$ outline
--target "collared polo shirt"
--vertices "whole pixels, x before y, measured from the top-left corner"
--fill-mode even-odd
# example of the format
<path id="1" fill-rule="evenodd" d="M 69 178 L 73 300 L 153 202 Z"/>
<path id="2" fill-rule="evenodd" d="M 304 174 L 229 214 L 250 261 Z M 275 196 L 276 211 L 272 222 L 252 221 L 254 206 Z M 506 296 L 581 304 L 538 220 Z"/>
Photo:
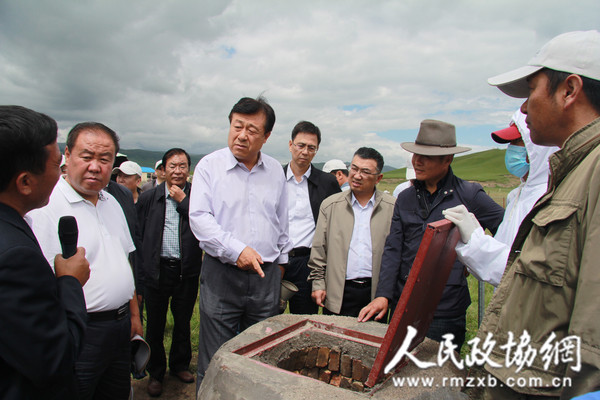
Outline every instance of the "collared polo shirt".
<path id="1" fill-rule="evenodd" d="M 112 195 L 104 191 L 99 192 L 99 199 L 96 205 L 82 198 L 62 176 L 54 188 L 47 206 L 29 212 L 26 218 L 36 236 L 44 254 L 51 266 L 53 266 L 55 255 L 62 253 L 58 232 L 58 223 L 61 216 L 71 215 L 76 218 L 79 230 L 77 247 L 85 247 L 86 257 L 90 264 L 90 277 L 83 289 L 88 312 L 106 311 L 116 309 L 132 299 L 135 288 L 133 276 L 127 255 L 135 249 L 122 208 Z"/>

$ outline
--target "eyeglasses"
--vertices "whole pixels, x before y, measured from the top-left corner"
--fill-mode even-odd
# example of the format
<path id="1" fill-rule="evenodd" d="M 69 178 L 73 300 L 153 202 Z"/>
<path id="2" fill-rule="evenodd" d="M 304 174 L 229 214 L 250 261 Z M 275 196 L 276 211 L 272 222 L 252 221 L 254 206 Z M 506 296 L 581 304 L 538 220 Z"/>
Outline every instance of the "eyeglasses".
<path id="1" fill-rule="evenodd" d="M 293 143 L 294 146 L 301 152 L 305 150 L 305 149 L 309 152 L 307 153 L 313 154 L 317 152 L 318 148 L 315 146 L 311 145 L 307 145 L 304 143 L 297 143 L 299 144 Z"/>
<path id="2" fill-rule="evenodd" d="M 180 164 L 168 164 L 167 167 L 168 170 L 173 170 L 180 169 L 180 170 L 185 172 L 186 171 L 190 168 L 189 167 L 187 163 L 184 163 Z"/>
<path id="3" fill-rule="evenodd" d="M 370 170 L 365 168 L 361 169 L 357 166 L 353 164 L 351 164 L 350 169 L 351 172 L 356 175 L 361 174 L 359 175 L 366 176 L 375 176 L 379 175 L 379 172 L 371 172 Z"/>

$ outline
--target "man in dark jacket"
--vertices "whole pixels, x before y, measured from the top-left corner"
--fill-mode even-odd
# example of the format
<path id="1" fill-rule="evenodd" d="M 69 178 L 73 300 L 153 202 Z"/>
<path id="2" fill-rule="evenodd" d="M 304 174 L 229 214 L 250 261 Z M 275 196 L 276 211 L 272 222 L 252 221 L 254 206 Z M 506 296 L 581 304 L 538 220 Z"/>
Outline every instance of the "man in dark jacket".
<path id="1" fill-rule="evenodd" d="M 142 193 L 136 206 L 138 213 L 138 231 L 142 244 L 142 251 L 138 257 L 141 261 L 147 317 L 146 339 L 151 348 L 151 356 L 147 368 L 150 378 L 147 390 L 151 396 L 159 396 L 162 392 L 162 382 L 166 369 L 166 360 L 163 342 L 169 298 L 174 321 L 172 343 L 169 358 L 170 373 L 186 383 L 191 383 L 195 380 L 189 370 L 189 365 L 191 358 L 190 322 L 198 292 L 199 276 L 202 259 L 202 252 L 189 226 L 189 196 L 191 185 L 187 182 L 190 166 L 190 156 L 184 149 L 174 148 L 166 152 L 163 158 L 166 174 L 166 181 L 155 188 Z"/>
<path id="2" fill-rule="evenodd" d="M 0 399 L 77 399 L 74 366 L 82 345 L 86 326 L 87 314 L 82 286 L 88 281 L 90 271 L 83 247 L 79 248 L 76 254 L 65 260 L 60 254 L 55 257 L 53 267 L 48 263 L 31 229 L 23 218 L 26 213 L 47 204 L 51 193 L 60 175 L 61 156 L 57 143 L 57 124 L 52 118 L 20 106 L 0 106 L 0 158 L 5 163 L 0 180 Z"/>
<path id="3" fill-rule="evenodd" d="M 413 153 L 412 162 L 416 176 L 412 186 L 399 194 L 396 201 L 389 235 L 384 248 L 379 281 L 375 299 L 360 312 L 359 320 L 365 321 L 375 315 L 375 319 L 381 319 L 386 313 L 390 302 L 394 309 L 406 282 L 427 224 L 444 218 L 442 211 L 462 203 L 476 216 L 482 227 L 494 233 L 501 222 L 504 214 L 503 208 L 487 195 L 479 184 L 462 180 L 454 175 L 450 166 L 454 155 L 471 149 L 457 146 L 454 125 L 434 120 L 423 120 L 415 143 L 401 143 L 404 149 Z M 470 304 L 470 296 L 466 280 L 464 265 L 456 260 L 426 336 L 441 342 L 443 334 L 452 333 L 459 351 L 464 341 L 466 329 L 466 310 Z"/>
<path id="4" fill-rule="evenodd" d="M 296 314 L 316 314 L 319 306 L 313 302 L 311 296 L 311 284 L 307 282 L 309 272 L 308 263 L 319 210 L 322 201 L 331 195 L 341 191 L 333 176 L 314 167 L 311 162 L 318 150 L 321 140 L 321 133 L 319 128 L 311 122 L 301 121 L 293 128 L 289 145 L 289 149 L 293 159 L 284 167 L 288 197 L 289 234 L 294 247 L 289 254 L 289 261 L 283 278 L 295 284 L 299 290 L 289 301 L 290 312 Z"/>
<path id="5" fill-rule="evenodd" d="M 144 295 L 143 285 L 141 279 L 140 267 L 137 261 L 136 256 L 141 248 L 140 237 L 136 234 L 137 224 L 137 214 L 135 205 L 131 191 L 124 186 L 111 179 L 104 190 L 113 196 L 121 206 L 125 215 L 128 227 L 136 248 L 136 250 L 130 253 L 129 256 L 130 263 L 134 269 L 134 275 L 137 299 L 140 312 L 140 317 L 143 313 L 143 293 Z"/>

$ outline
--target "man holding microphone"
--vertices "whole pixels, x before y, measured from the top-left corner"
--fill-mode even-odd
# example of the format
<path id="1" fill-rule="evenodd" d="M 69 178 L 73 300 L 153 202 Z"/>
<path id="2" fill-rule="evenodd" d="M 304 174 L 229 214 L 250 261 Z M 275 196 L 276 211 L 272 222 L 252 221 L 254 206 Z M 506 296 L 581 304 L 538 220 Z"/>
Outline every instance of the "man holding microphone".
<path id="1" fill-rule="evenodd" d="M 60 175 L 61 154 L 57 144 L 57 124 L 52 118 L 23 107 L 15 106 L 0 106 L 0 157 L 6 163 L 0 174 L 0 325 L 0 372 L 0 399 L 76 399 L 77 395 L 73 373 L 75 362 L 82 346 L 87 316 L 82 286 L 88 281 L 90 270 L 83 248 L 78 248 L 76 254 L 65 260 L 59 253 L 54 259 L 54 274 L 42 251 L 35 236 L 23 218 L 30 210 L 45 206 Z"/>

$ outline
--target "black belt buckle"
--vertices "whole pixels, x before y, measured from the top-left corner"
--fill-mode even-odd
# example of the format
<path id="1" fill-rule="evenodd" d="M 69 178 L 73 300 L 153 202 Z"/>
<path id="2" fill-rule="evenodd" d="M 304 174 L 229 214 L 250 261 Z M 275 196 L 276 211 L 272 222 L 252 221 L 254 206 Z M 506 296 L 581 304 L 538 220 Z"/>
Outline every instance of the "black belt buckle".
<path id="1" fill-rule="evenodd" d="M 299 247 L 291 250 L 288 254 L 289 257 L 301 257 L 310 255 L 311 249 L 308 247 Z"/>
<path id="2" fill-rule="evenodd" d="M 120 320 L 124 318 L 128 315 L 129 307 L 129 303 L 126 303 L 123 305 L 117 310 L 115 319 L 118 320 Z"/>
<path id="3" fill-rule="evenodd" d="M 129 302 L 128 302 L 116 309 L 104 311 L 94 312 L 88 313 L 88 321 L 93 322 L 100 322 L 120 320 L 128 316 L 129 312 Z"/>
<path id="4" fill-rule="evenodd" d="M 161 257 L 160 259 L 160 263 L 163 265 L 170 267 L 178 267 L 181 265 L 181 261 L 180 259 L 168 258 Z"/>
<path id="5" fill-rule="evenodd" d="M 362 286 L 367 285 L 371 285 L 372 279 L 373 278 L 358 278 L 356 279 L 349 280 L 354 284 Z"/>

